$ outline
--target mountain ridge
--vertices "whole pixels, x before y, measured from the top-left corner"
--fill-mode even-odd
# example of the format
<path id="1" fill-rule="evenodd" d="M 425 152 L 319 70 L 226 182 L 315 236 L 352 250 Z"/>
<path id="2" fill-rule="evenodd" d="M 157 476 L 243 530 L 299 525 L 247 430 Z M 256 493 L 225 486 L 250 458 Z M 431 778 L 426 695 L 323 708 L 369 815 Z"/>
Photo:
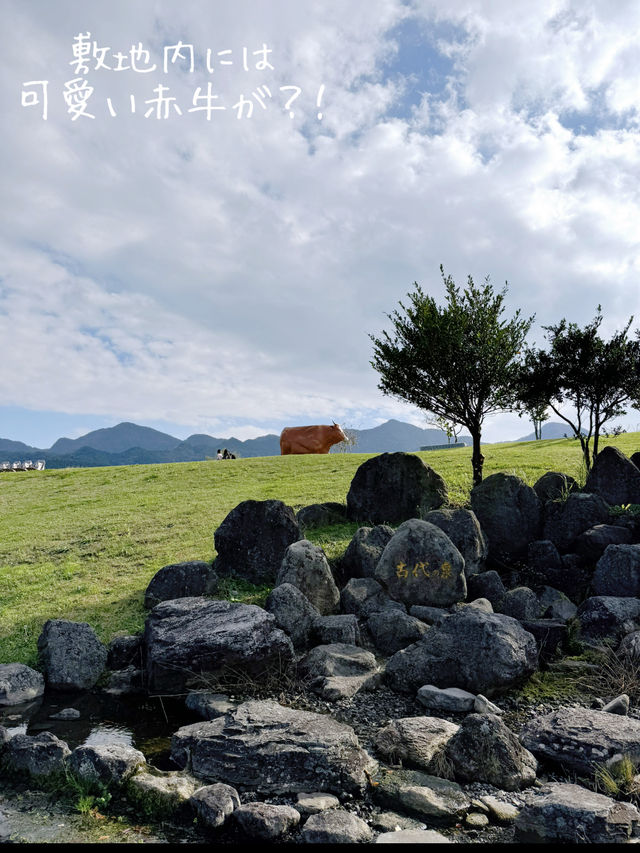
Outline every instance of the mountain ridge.
<path id="1" fill-rule="evenodd" d="M 0 456 L 9 455 L 22 458 L 35 457 L 45 459 L 48 468 L 164 463 L 171 462 L 202 461 L 208 458 L 214 458 L 219 448 L 226 448 L 240 457 L 280 455 L 279 436 L 271 433 L 242 441 L 236 438 L 220 438 L 203 434 L 194 434 L 183 440 L 151 428 L 123 421 L 116 426 L 94 430 L 76 439 L 58 438 L 49 449 L 35 448 L 20 442 L 0 438 Z M 446 433 L 436 429 L 425 429 L 393 419 L 375 427 L 363 430 L 348 430 L 356 437 L 354 452 L 371 453 L 375 452 L 416 451 L 422 446 L 446 443 Z M 461 440 L 470 442 L 470 436 L 462 436 Z"/>

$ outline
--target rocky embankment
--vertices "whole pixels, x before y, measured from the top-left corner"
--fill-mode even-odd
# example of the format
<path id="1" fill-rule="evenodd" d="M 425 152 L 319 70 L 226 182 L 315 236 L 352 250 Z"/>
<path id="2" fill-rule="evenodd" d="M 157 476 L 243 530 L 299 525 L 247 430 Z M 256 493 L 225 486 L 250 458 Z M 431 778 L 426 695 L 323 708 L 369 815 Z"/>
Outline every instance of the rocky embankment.
<path id="1" fill-rule="evenodd" d="M 610 508 L 640 503 L 640 469 L 612 447 L 600 452 L 583 491 L 566 475 L 549 471 L 531 488 L 512 475 L 494 474 L 472 490 L 470 509 L 447 508 L 446 484 L 415 455 L 386 453 L 364 463 L 355 475 L 345 504 L 313 505 L 295 513 L 279 501 L 245 501 L 232 511 L 215 533 L 217 561 L 174 564 L 157 572 L 145 594 L 150 612 L 142 636 L 118 637 L 106 649 L 88 625 L 53 619 L 44 624 L 39 643 L 41 672 L 15 663 L 0 666 L 0 704 L 11 707 L 50 690 L 66 691 L 72 712 L 76 692 L 101 689 L 112 695 L 182 696 L 193 721 L 171 732 L 171 770 L 159 769 L 133 746 L 106 743 L 72 748 L 49 732 L 10 735 L 0 726 L 0 759 L 5 773 L 38 781 L 73 777 L 91 790 L 104 791 L 151 819 L 188 821 L 205 840 L 260 839 L 310 842 L 622 842 L 640 836 L 640 813 L 635 807 L 633 776 L 640 761 L 640 717 L 634 699 L 603 678 L 595 649 L 605 644 L 621 666 L 633 667 L 640 650 L 640 529 L 634 514 Z M 335 566 L 303 535 L 310 527 L 348 519 L 363 523 Z M 274 586 L 264 608 L 215 599 L 219 578 L 229 575 Z M 565 688 L 577 671 L 584 683 L 570 700 Z M 566 659 L 582 650 L 593 659 Z M 0 825 L 11 836 L 9 816 Z"/>

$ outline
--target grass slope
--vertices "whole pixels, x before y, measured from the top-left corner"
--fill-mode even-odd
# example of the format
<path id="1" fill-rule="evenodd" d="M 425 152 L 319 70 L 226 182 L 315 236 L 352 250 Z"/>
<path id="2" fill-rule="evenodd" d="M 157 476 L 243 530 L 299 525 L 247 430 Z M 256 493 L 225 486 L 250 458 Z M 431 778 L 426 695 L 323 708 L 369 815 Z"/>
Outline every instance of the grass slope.
<path id="1" fill-rule="evenodd" d="M 143 592 L 156 570 L 170 563 L 196 559 L 210 560 L 215 556 L 213 533 L 230 510 L 244 499 L 280 499 L 295 509 L 314 502 L 344 501 L 355 471 L 371 454 L 343 454 L 250 458 L 221 463 L 216 461 L 86 469 L 70 469 L 0 475 L 0 662 L 37 663 L 37 638 L 47 618 L 63 618 L 91 623 L 105 643 L 117 633 L 137 632 L 144 627 Z M 531 485 L 547 470 L 563 471 L 583 480 L 580 449 L 574 440 L 560 439 L 484 446 L 485 476 L 500 471 L 516 474 Z M 471 485 L 470 447 L 462 450 L 424 452 L 417 454 L 445 478 L 453 505 L 467 504 Z M 358 525 L 351 524 L 315 531 L 309 536 L 334 558 L 343 551 Z M 640 448 L 640 434 L 634 433 L 607 440 L 629 455 Z M 227 594 L 233 596 L 233 588 L 227 584 Z"/>

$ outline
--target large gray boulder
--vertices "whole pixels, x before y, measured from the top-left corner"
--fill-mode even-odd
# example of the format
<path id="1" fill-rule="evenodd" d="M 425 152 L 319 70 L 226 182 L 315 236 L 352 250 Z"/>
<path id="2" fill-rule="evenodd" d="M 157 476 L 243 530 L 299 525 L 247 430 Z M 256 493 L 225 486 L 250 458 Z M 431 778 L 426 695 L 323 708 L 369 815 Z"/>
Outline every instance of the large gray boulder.
<path id="1" fill-rule="evenodd" d="M 291 639 L 296 649 L 305 649 L 309 644 L 314 627 L 320 616 L 319 612 L 298 587 L 290 583 L 282 583 L 272 590 L 267 599 L 265 609 L 274 615 L 277 626 L 283 630 Z"/>
<path id="2" fill-rule="evenodd" d="M 609 519 L 609 506 L 600 496 L 586 493 L 571 493 L 565 502 L 550 502 L 545 505 L 543 531 L 543 539 L 551 541 L 561 553 L 570 553 L 577 537 L 595 525 L 607 523 Z"/>
<path id="3" fill-rule="evenodd" d="M 616 801 L 600 793 L 594 792 L 576 784 L 560 782 L 546 783 L 539 796 L 529 801 L 521 810 L 515 821 L 515 841 L 520 844 L 541 843 L 581 843 L 600 844 L 625 843 L 637 836 L 640 829 L 640 812 L 630 803 Z"/>
<path id="4" fill-rule="evenodd" d="M 292 642 L 276 624 L 274 616 L 257 606 L 200 598 L 182 598 L 157 605 L 146 620 L 144 635 L 147 685 L 149 693 L 186 693 L 186 688 L 202 686 L 203 680 L 222 673 L 226 667 L 237 667 L 250 674 L 260 672 L 271 666 L 276 668 L 285 667 L 292 661 L 294 654 Z"/>
<path id="5" fill-rule="evenodd" d="M 611 505 L 618 505 L 630 503 L 640 503 L 640 472 L 634 463 L 617 448 L 612 446 L 606 446 L 596 456 L 586 481 L 584 491 L 598 495 Z"/>
<path id="6" fill-rule="evenodd" d="M 547 760 L 579 774 L 593 775 L 595 763 L 604 764 L 617 754 L 628 755 L 636 764 L 640 759 L 640 721 L 629 717 L 580 707 L 563 707 L 548 714 L 532 719 L 521 729 L 520 740 L 523 746 L 539 758 Z"/>
<path id="7" fill-rule="evenodd" d="M 476 607 L 467 607 L 430 629 L 420 641 L 398 652 L 389 659 L 386 669 L 386 679 L 393 688 L 401 692 L 413 692 L 426 683 L 438 687 L 459 687 L 474 693 L 490 696 L 517 683 L 532 674 L 537 665 L 537 652 L 535 639 L 513 618 L 499 614 L 485 612 Z"/>
<path id="8" fill-rule="evenodd" d="M 543 504 L 548 501 L 563 500 L 569 493 L 578 489 L 578 485 L 575 479 L 569 475 L 558 472 L 549 471 L 540 477 L 533 486 L 534 490 Z"/>
<path id="9" fill-rule="evenodd" d="M 121 785 L 141 767 L 146 765 L 145 756 L 138 750 L 131 746 L 118 743 L 103 743 L 105 744 L 84 745 L 75 748 L 68 759 L 68 766 L 74 775 L 89 782 L 100 782 L 106 785 Z"/>
<path id="10" fill-rule="evenodd" d="M 298 588 L 323 616 L 335 612 L 340 601 L 340 593 L 336 585 L 324 552 L 320 546 L 315 546 L 309 541 L 304 539 L 293 543 L 286 550 L 276 577 L 276 586 L 285 583 L 289 583 Z"/>
<path id="11" fill-rule="evenodd" d="M 607 637 L 619 640 L 627 634 L 640 628 L 640 600 L 636 598 L 615 596 L 594 596 L 585 600 L 578 609 L 577 617 L 580 623 L 581 634 L 585 639 L 598 640 Z"/>
<path id="12" fill-rule="evenodd" d="M 592 582 L 593 593 L 597 596 L 640 597 L 640 545 L 623 544 L 619 545 L 609 545 L 597 563 Z"/>
<path id="13" fill-rule="evenodd" d="M 2 758 L 11 771 L 27 773 L 36 777 L 40 777 L 64 773 L 67 759 L 71 752 L 66 743 L 60 740 L 50 732 L 45 731 L 32 736 L 24 734 L 16 734 L 6 743 Z"/>
<path id="14" fill-rule="evenodd" d="M 470 497 L 472 508 L 488 540 L 489 553 L 492 557 L 509 560 L 523 558 L 526 554 L 529 543 L 540 538 L 542 505 L 534 490 L 516 476 L 502 473 L 498 473 L 489 476 L 472 489 Z"/>
<path id="15" fill-rule="evenodd" d="M 340 569 L 344 579 L 369 577 L 373 577 L 380 557 L 384 549 L 395 531 L 387 525 L 378 525 L 374 527 L 360 527 L 352 538 L 340 561 Z"/>
<path id="16" fill-rule="evenodd" d="M 212 564 L 201 561 L 191 561 L 164 566 L 153 577 L 146 590 L 144 603 L 145 607 L 150 609 L 161 601 L 170 600 L 183 597 L 191 597 L 207 595 L 213 595 L 217 589 L 219 579 L 213 569 Z"/>
<path id="17" fill-rule="evenodd" d="M 44 678 L 41 673 L 23 664 L 17 663 L 0 664 L 0 706 L 16 705 L 36 698 L 44 693 Z"/>
<path id="18" fill-rule="evenodd" d="M 256 584 L 274 583 L 286 550 L 290 544 L 301 539 L 300 529 L 293 510 L 278 500 L 257 501 L 248 500 L 240 503 L 228 514 L 215 532 L 214 539 L 217 556 L 213 567 L 220 576 L 234 575 Z"/>
<path id="19" fill-rule="evenodd" d="M 503 790 L 514 791 L 532 785 L 536 778 L 537 762 L 533 755 L 519 743 L 518 739 L 496 715 L 474 713 L 464 718 L 459 729 L 450 740 L 446 749 L 446 755 L 453 767 L 456 779 L 467 782 L 485 782 Z"/>
<path id="20" fill-rule="evenodd" d="M 179 767 L 191 766 L 192 772 L 200 778 L 256 790 L 265 794 L 281 794 L 320 790 L 335 793 L 361 794 L 368 786 L 367 773 L 376 772 L 376 762 L 362 749 L 352 728 L 336 721 L 330 716 L 284 707 L 271 700 L 245 702 L 224 717 L 215 720 L 182 727 L 172 737 L 171 755 Z"/>
<path id="21" fill-rule="evenodd" d="M 417 456 L 409 453 L 385 453 L 367 460 L 358 468 L 351 483 L 347 498 L 348 516 L 353 520 L 382 524 L 386 523 L 397 524 L 407 519 L 421 517 L 431 510 L 440 507 L 447 499 L 447 490 L 443 479 Z"/>
<path id="22" fill-rule="evenodd" d="M 402 612 L 387 609 L 371 615 L 367 621 L 367 627 L 376 649 L 386 656 L 391 655 L 420 639 L 428 630 L 428 626 L 419 619 Z"/>
<path id="23" fill-rule="evenodd" d="M 38 649 L 48 688 L 61 691 L 79 691 L 89 689 L 95 685 L 106 666 L 108 649 L 100 642 L 91 626 L 84 622 L 74 622 L 66 620 L 47 620 L 38 639 Z"/>
<path id="24" fill-rule="evenodd" d="M 376 750 L 391 764 L 409 764 L 438 776 L 443 766 L 443 760 L 447 746 L 459 730 L 458 724 L 435 717 L 420 716 L 395 719 L 379 730 L 374 739 Z"/>
<path id="25" fill-rule="evenodd" d="M 465 575 L 468 577 L 483 571 L 484 563 L 488 553 L 488 546 L 478 520 L 474 512 L 463 508 L 453 509 L 445 508 L 431 511 L 425 516 L 424 520 L 437 526 L 447 535 L 461 554 L 465 562 Z"/>
<path id="26" fill-rule="evenodd" d="M 391 598 L 409 604 L 446 607 L 465 598 L 467 590 L 463 557 L 445 533 L 439 527 L 416 518 L 407 521 L 400 525 L 385 547 L 376 568 L 375 579 L 384 586 Z"/>

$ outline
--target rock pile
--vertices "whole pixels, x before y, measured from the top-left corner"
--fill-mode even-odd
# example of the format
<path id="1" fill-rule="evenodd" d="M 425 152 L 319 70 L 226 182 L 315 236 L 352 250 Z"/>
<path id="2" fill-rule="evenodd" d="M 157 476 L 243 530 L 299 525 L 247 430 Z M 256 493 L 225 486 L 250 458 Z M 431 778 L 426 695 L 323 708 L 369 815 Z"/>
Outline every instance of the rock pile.
<path id="1" fill-rule="evenodd" d="M 113 786 L 151 812 L 195 815 L 208 833 L 230 826 L 241 837 L 321 843 L 457 840 L 465 833 L 502 832 L 505 840 L 620 842 L 640 834 L 640 815 L 635 808 L 571 783 L 534 784 L 548 772 L 594 777 L 598 765 L 611 766 L 623 756 L 640 764 L 640 723 L 628 695 L 605 697 L 598 709 L 567 705 L 535 708 L 524 722 L 504 697 L 567 651 L 569 640 L 622 642 L 624 653 L 640 658 L 640 534 L 609 510 L 612 503 L 640 502 L 640 471 L 630 460 L 607 447 L 597 458 L 584 491 L 566 475 L 549 471 L 531 488 L 513 475 L 493 474 L 471 492 L 471 510 L 446 508 L 446 487 L 440 477 L 412 454 L 387 454 L 368 460 L 356 471 L 345 505 L 317 504 L 297 512 L 278 501 L 244 501 L 230 513 L 215 533 L 216 562 L 175 563 L 160 570 L 150 582 L 144 601 L 150 610 L 142 637 L 118 637 L 106 648 L 87 624 L 49 619 L 38 642 L 42 673 L 18 664 L 0 665 L 0 707 L 27 701 L 47 690 L 92 690 L 108 666 L 110 691 L 185 694 L 187 707 L 201 719 L 172 733 L 171 757 L 178 771 L 157 771 L 138 750 L 116 744 L 84 745 L 73 750 L 49 732 L 9 737 L 0 726 L 0 761 L 8 773 L 23 772 L 36 778 L 61 772 Z M 232 699 L 206 689 L 228 669 L 296 680 L 307 708 L 274 699 Z M 301 532 L 348 517 L 362 523 L 335 564 Z M 215 599 L 220 576 L 273 585 L 264 608 Z M 408 710 L 359 726 L 344 722 L 355 707 L 375 706 L 384 691 Z"/>

